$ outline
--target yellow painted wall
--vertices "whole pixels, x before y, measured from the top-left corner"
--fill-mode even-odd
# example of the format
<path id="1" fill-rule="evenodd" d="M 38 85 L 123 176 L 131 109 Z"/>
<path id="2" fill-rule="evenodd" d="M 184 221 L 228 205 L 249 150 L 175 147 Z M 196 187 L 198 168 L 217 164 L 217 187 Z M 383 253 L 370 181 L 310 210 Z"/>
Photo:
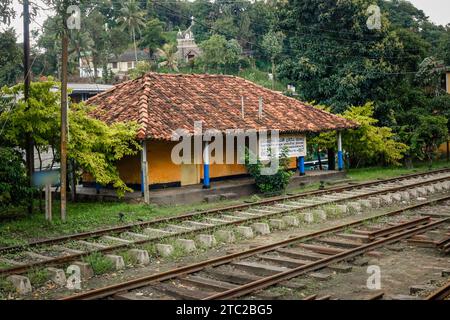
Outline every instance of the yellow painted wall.
<path id="1" fill-rule="evenodd" d="M 444 143 L 440 145 L 439 150 L 440 153 L 445 154 L 447 153 L 447 142 L 444 142 Z"/>
<path id="2" fill-rule="evenodd" d="M 447 91 L 446 89 L 447 93 L 449 93 L 450 95 L 450 72 L 447 72 L 446 75 L 446 85 Z"/>
<path id="3" fill-rule="evenodd" d="M 140 169 L 141 157 L 140 151 L 137 155 L 126 157 L 122 159 L 118 162 L 117 166 L 119 173 L 120 178 L 127 184 L 141 184 L 141 173 Z"/>
<path id="4" fill-rule="evenodd" d="M 177 142 L 154 140 L 148 140 L 147 145 L 148 177 L 149 184 L 157 184 L 181 182 L 181 166 L 173 163 L 171 159 L 171 151 Z M 140 153 L 134 156 L 126 157 L 119 161 L 117 165 L 121 179 L 128 184 L 141 184 L 141 173 L 140 169 L 141 161 Z M 213 164 L 210 165 L 210 177 L 213 178 L 223 177 L 246 174 L 248 172 L 243 164 Z M 290 163 L 290 168 L 296 168 L 296 158 L 291 158 Z M 94 181 L 90 175 L 84 174 L 84 181 L 89 182 Z M 203 165 L 199 165 L 201 178 L 203 178 Z"/>
<path id="5" fill-rule="evenodd" d="M 147 143 L 147 151 L 149 182 L 151 184 L 167 183 L 176 182 L 180 181 L 181 177 L 181 170 L 180 165 L 174 164 L 171 160 L 171 152 L 173 147 L 178 142 L 153 140 L 149 140 Z"/>

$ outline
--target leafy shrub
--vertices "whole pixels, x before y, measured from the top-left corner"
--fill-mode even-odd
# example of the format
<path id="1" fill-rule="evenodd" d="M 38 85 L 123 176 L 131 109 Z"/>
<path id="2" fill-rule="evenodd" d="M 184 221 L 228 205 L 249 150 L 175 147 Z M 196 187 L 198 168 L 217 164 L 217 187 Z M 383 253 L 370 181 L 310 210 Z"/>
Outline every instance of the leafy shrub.
<path id="1" fill-rule="evenodd" d="M 289 161 L 286 150 L 282 150 L 280 154 L 278 168 L 275 174 L 271 175 L 266 175 L 262 174 L 262 169 L 269 166 L 263 163 L 258 159 L 257 159 L 256 163 L 251 163 L 250 158 L 254 156 L 249 149 L 246 149 L 245 156 L 245 164 L 247 169 L 249 173 L 255 180 L 256 185 L 259 191 L 263 193 L 280 193 L 285 190 L 288 185 L 293 172 L 288 171 Z M 271 162 L 274 161 L 274 157 L 271 156 Z"/>
<path id="2" fill-rule="evenodd" d="M 23 163 L 21 153 L 11 148 L 0 147 L 0 209 L 10 206 L 18 206 L 28 204 L 34 192 L 34 188 L 29 187 L 25 167 Z"/>

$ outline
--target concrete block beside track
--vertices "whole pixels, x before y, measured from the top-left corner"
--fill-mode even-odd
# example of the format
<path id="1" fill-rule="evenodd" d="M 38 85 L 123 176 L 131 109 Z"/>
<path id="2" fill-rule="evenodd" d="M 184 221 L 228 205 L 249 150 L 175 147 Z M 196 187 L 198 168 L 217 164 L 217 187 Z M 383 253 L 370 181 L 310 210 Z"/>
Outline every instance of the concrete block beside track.
<path id="1" fill-rule="evenodd" d="M 346 205 L 339 204 L 335 206 L 335 207 L 337 211 L 335 211 L 339 214 L 343 214 L 347 213 L 349 209 L 348 209 L 347 205 Z"/>
<path id="2" fill-rule="evenodd" d="M 12 275 L 8 277 L 7 278 L 7 279 L 14 287 L 17 293 L 24 295 L 28 294 L 32 292 L 32 287 L 29 278 L 24 276 L 18 275 Z"/>
<path id="3" fill-rule="evenodd" d="M 130 249 L 128 252 L 137 264 L 142 265 L 146 265 L 150 263 L 150 259 L 147 251 L 146 250 L 136 249 Z"/>
<path id="4" fill-rule="evenodd" d="M 270 226 L 276 229 L 284 229 L 286 228 L 286 224 L 285 224 L 284 220 L 280 219 L 269 219 L 269 222 Z"/>
<path id="5" fill-rule="evenodd" d="M 394 193 L 392 193 L 390 194 L 393 200 L 393 201 L 397 202 L 401 202 L 402 201 L 402 197 L 400 193 L 398 192 Z"/>
<path id="6" fill-rule="evenodd" d="M 410 193 L 406 191 L 404 191 L 400 192 L 400 193 L 402 201 L 404 201 L 409 202 L 411 199 Z"/>
<path id="7" fill-rule="evenodd" d="M 363 208 L 367 208 L 368 209 L 372 208 L 372 202 L 370 200 L 366 199 L 362 199 L 357 201 Z"/>
<path id="8" fill-rule="evenodd" d="M 188 253 L 192 252 L 196 250 L 196 246 L 194 240 L 188 239 L 177 239 L 176 242 L 184 251 L 184 252 Z"/>
<path id="9" fill-rule="evenodd" d="M 442 183 L 444 189 L 446 190 L 450 190 L 450 181 L 446 181 Z"/>
<path id="10" fill-rule="evenodd" d="M 308 213 L 303 213 L 302 216 L 303 216 L 303 220 L 307 223 L 313 223 L 314 221 L 314 216 L 312 212 L 306 212 Z"/>
<path id="11" fill-rule="evenodd" d="M 299 226 L 299 221 L 297 217 L 293 216 L 283 216 L 282 218 L 286 225 L 291 226 L 295 226 L 293 227 Z"/>
<path id="12" fill-rule="evenodd" d="M 416 199 L 419 195 L 417 189 L 410 189 L 406 191 L 409 193 L 411 198 Z"/>
<path id="13" fill-rule="evenodd" d="M 436 192 L 436 190 L 434 186 L 435 185 L 429 185 L 425 186 L 425 187 L 429 194 L 432 194 Z"/>
<path id="14" fill-rule="evenodd" d="M 351 203 L 347 203 L 347 207 L 348 207 L 351 213 L 357 214 L 361 213 L 362 209 L 362 207 L 360 203 L 356 202 L 349 202 Z"/>
<path id="15" fill-rule="evenodd" d="M 166 257 L 168 257 L 172 255 L 174 251 L 174 249 L 172 245 L 168 244 L 156 244 L 156 250 L 159 256 Z"/>
<path id="16" fill-rule="evenodd" d="M 368 198 L 368 201 L 370 201 L 373 208 L 377 208 L 381 207 L 381 200 L 379 198 L 375 197 L 370 197 L 372 198 Z"/>
<path id="17" fill-rule="evenodd" d="M 253 229 L 256 234 L 262 234 L 260 235 L 270 234 L 270 228 L 268 224 L 266 223 L 255 223 L 251 225 Z"/>
<path id="18" fill-rule="evenodd" d="M 418 194 L 418 196 L 424 196 L 428 195 L 428 190 L 426 188 L 422 187 L 416 189 Z"/>
<path id="19" fill-rule="evenodd" d="M 228 243 L 233 243 L 235 240 L 235 236 L 232 230 L 218 230 L 215 234 L 217 240 L 221 242 Z"/>
<path id="20" fill-rule="evenodd" d="M 82 282 L 83 281 L 93 277 L 94 276 L 94 272 L 90 264 L 85 262 L 79 261 L 75 261 L 77 262 L 73 262 L 72 265 L 77 266 L 80 270 L 80 274 Z"/>
<path id="21" fill-rule="evenodd" d="M 385 194 L 387 195 L 380 195 L 379 197 L 384 205 L 392 205 L 394 201 L 393 200 L 391 195 L 389 194 Z"/>
<path id="22" fill-rule="evenodd" d="M 201 245 L 199 246 L 203 247 L 210 248 L 214 246 L 217 242 L 214 236 L 213 235 L 205 234 L 201 234 L 196 237 L 197 242 Z"/>
<path id="23" fill-rule="evenodd" d="M 116 270 L 121 270 L 125 268 L 125 264 L 122 256 L 109 254 L 109 255 L 104 256 L 113 264 L 113 268 Z"/>
<path id="24" fill-rule="evenodd" d="M 327 215 L 325 211 L 323 210 L 315 210 L 314 212 L 315 218 L 316 216 L 318 220 L 323 220 L 321 221 L 327 220 Z"/>
<path id="25" fill-rule="evenodd" d="M 54 283 L 59 286 L 65 286 L 67 281 L 66 275 L 63 269 L 60 269 L 52 267 L 47 267 L 46 270 L 49 276 L 49 279 Z"/>
<path id="26" fill-rule="evenodd" d="M 237 232 L 243 237 L 247 239 L 253 238 L 254 236 L 253 229 L 250 227 L 242 226 L 238 226 L 236 229 Z"/>

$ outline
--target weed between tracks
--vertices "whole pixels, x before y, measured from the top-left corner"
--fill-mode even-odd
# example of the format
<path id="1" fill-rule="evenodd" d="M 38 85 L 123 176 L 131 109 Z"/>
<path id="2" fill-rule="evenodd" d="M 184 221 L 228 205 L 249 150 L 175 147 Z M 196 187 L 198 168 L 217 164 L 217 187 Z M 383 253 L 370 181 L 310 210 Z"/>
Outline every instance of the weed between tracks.
<path id="1" fill-rule="evenodd" d="M 90 264 L 95 274 L 98 275 L 113 271 L 114 270 L 114 266 L 112 262 L 103 255 L 101 253 L 95 252 L 90 255 L 83 258 L 83 261 Z"/>

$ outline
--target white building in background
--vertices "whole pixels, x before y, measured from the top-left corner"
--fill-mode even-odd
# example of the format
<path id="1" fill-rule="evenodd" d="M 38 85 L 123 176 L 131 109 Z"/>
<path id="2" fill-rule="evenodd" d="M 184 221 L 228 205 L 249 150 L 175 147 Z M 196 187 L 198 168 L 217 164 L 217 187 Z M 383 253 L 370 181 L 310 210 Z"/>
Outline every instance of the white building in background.
<path id="1" fill-rule="evenodd" d="M 94 79 L 95 76 L 94 67 L 91 56 L 86 56 L 88 57 L 84 57 L 80 58 L 79 65 L 80 78 L 89 78 Z M 98 67 L 97 68 L 97 77 L 100 78 L 103 76 L 103 69 Z"/>
<path id="2" fill-rule="evenodd" d="M 111 57 L 108 61 L 107 65 L 107 69 L 111 71 L 114 75 L 123 76 L 127 75 L 130 70 L 136 67 L 136 57 L 134 49 L 130 49 L 115 57 Z M 80 66 L 79 64 L 80 76 L 82 78 L 94 78 L 94 68 L 91 57 L 80 59 Z M 148 51 L 149 50 L 137 50 L 137 60 L 138 62 L 151 60 Z M 97 68 L 97 78 L 101 78 L 103 75 L 103 68 Z"/>
<path id="3" fill-rule="evenodd" d="M 194 21 L 192 16 L 192 22 L 188 29 L 184 31 L 180 30 L 177 34 L 177 50 L 178 48 L 177 55 L 178 61 L 186 63 L 200 55 L 201 55 L 201 51 L 195 42 L 194 33 L 193 35 L 192 29 Z"/>

